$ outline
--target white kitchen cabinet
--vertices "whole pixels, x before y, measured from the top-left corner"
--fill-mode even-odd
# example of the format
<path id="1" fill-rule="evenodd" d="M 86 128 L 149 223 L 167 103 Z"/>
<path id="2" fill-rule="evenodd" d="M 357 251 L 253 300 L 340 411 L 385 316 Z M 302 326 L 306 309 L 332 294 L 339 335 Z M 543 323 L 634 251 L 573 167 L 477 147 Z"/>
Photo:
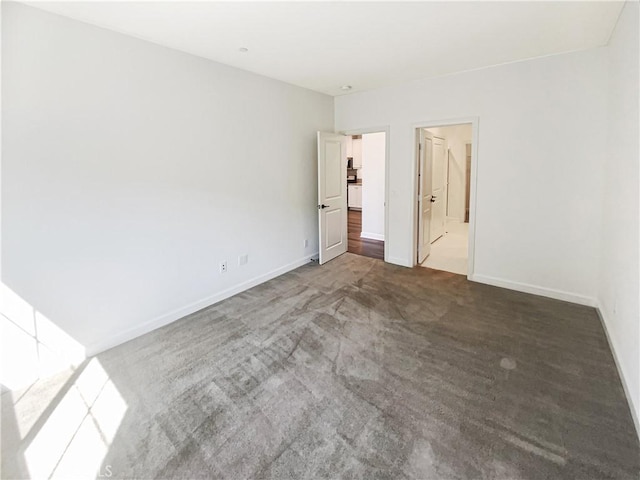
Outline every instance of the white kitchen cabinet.
<path id="1" fill-rule="evenodd" d="M 362 168 L 362 136 L 352 139 L 352 146 L 353 168 L 358 169 Z"/>
<path id="2" fill-rule="evenodd" d="M 349 184 L 348 187 L 348 208 L 357 208 L 362 209 L 362 185 Z"/>

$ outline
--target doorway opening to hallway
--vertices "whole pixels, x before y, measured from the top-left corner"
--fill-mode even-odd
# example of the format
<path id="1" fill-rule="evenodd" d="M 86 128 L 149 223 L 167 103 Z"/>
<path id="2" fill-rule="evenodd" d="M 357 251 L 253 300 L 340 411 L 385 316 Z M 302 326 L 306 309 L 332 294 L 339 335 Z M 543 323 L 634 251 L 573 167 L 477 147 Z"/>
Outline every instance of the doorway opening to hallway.
<path id="1" fill-rule="evenodd" d="M 385 172 L 386 150 L 386 131 L 347 136 L 347 188 L 348 238 L 348 251 L 356 254 L 384 260 L 385 220 Z"/>
<path id="2" fill-rule="evenodd" d="M 470 222 L 473 212 L 472 186 L 475 173 L 473 168 L 474 148 L 474 132 L 473 123 L 463 123 L 420 127 L 416 129 L 416 185 L 418 193 L 417 198 L 417 238 L 416 263 L 421 266 L 463 275 L 471 275 L 470 263 Z"/>

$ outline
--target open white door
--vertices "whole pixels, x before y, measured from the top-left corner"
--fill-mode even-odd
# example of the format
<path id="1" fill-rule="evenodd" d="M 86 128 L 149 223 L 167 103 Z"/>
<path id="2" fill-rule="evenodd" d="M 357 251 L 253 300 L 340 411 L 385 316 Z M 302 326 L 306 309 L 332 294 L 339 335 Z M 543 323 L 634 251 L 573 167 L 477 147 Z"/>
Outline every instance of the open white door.
<path id="1" fill-rule="evenodd" d="M 318 132 L 318 204 L 319 226 L 319 263 L 323 264 L 347 251 L 348 244 L 347 229 L 347 187 L 346 174 L 347 160 L 346 147 L 347 143 L 346 136 L 330 133 Z"/>
<path id="2" fill-rule="evenodd" d="M 432 175 L 432 205 L 431 209 L 432 213 L 430 231 L 430 242 L 432 243 L 439 238 L 445 233 L 445 219 L 446 213 L 445 208 L 447 152 L 444 138 L 433 137 L 433 150 L 432 167 L 431 171 Z"/>
<path id="3" fill-rule="evenodd" d="M 429 255 L 431 246 L 430 235 L 433 196 L 432 171 L 433 145 L 433 136 L 428 132 L 420 128 L 419 144 L 418 183 L 418 263 L 422 263 Z"/>

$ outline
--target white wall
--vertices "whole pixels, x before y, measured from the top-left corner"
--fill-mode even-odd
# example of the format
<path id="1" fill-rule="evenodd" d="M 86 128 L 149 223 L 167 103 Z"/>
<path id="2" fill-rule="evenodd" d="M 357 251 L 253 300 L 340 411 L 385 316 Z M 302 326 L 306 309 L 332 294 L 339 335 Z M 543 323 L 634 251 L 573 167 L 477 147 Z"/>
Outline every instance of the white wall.
<path id="1" fill-rule="evenodd" d="M 333 98 L 18 4 L 3 2 L 2 56 L 3 134 L 2 282 L 26 307 L 26 313 L 45 317 L 91 352 L 127 339 L 207 305 L 253 283 L 303 263 L 317 251 L 316 174 L 316 130 L 333 131 Z M 249 264 L 238 267 L 238 255 L 249 255 Z M 219 274 L 219 262 L 228 260 L 229 272 Z"/>
<path id="2" fill-rule="evenodd" d="M 598 289 L 599 307 L 632 404 L 637 428 L 640 434 L 640 346 L 639 222 L 640 179 L 639 164 L 639 83 L 639 20 L 640 11 L 638 3 L 627 2 L 619 19 L 608 48 L 609 93 L 608 146 L 605 158 L 603 215 L 602 228 L 602 251 Z"/>
<path id="3" fill-rule="evenodd" d="M 464 222 L 465 216 L 466 184 L 466 145 L 472 142 L 472 128 L 471 124 L 463 124 L 443 127 L 429 128 L 428 130 L 437 136 L 445 137 L 449 151 L 448 172 L 447 217 L 450 219 Z"/>
<path id="4" fill-rule="evenodd" d="M 385 195 L 384 191 L 385 183 L 385 156 L 386 152 L 385 137 L 385 132 L 363 134 L 362 139 L 363 179 L 366 175 L 366 181 L 363 180 L 362 195 L 362 237 L 378 240 L 384 240 L 384 207 Z"/>
<path id="5" fill-rule="evenodd" d="M 389 262 L 410 266 L 414 261 L 414 128 L 417 124 L 475 116 L 479 118 L 478 180 L 474 279 L 585 303 L 594 303 L 600 238 L 602 184 L 601 179 L 606 130 L 606 53 L 604 49 L 592 50 L 554 56 L 443 77 L 413 82 L 399 86 L 336 97 L 335 127 L 340 132 L 388 125 L 390 129 L 389 228 L 388 236 Z"/>

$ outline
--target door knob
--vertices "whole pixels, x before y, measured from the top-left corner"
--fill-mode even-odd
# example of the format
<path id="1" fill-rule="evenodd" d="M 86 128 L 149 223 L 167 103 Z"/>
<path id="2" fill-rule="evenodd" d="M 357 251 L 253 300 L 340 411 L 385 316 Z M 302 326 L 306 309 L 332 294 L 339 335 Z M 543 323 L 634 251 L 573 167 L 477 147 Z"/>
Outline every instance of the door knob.
<path id="1" fill-rule="evenodd" d="M 329 205 L 321 204 L 323 205 L 319 205 L 318 208 L 320 209 L 324 209 L 329 207 Z"/>
<path id="2" fill-rule="evenodd" d="M 436 197 L 433 197 L 429 200 L 433 203 L 436 201 Z"/>

